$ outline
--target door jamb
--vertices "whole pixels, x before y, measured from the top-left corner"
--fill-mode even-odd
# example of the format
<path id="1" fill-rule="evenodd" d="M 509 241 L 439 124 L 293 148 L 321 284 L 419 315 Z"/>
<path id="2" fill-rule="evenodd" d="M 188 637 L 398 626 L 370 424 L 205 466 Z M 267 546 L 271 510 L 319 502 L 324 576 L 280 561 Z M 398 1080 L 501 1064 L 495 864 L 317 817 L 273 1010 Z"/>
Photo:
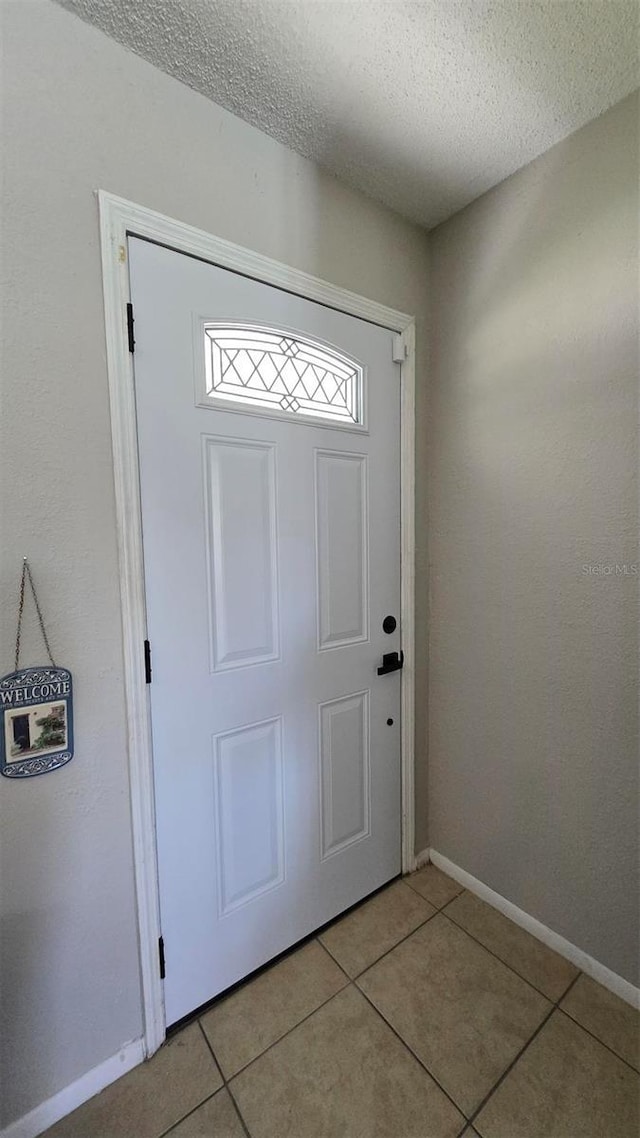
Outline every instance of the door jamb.
<path id="1" fill-rule="evenodd" d="M 158 958 L 160 923 L 153 784 L 150 701 L 145 678 L 143 643 L 147 637 L 137 436 L 132 357 L 129 350 L 126 304 L 131 300 L 126 245 L 129 234 L 147 239 L 386 327 L 404 337 L 405 357 L 401 367 L 401 619 L 404 666 L 401 677 L 402 872 L 406 874 L 415 867 L 414 735 L 415 715 L 414 621 L 415 617 L 415 318 L 112 194 L 99 189 L 98 193 L 118 545 L 132 826 L 144 1026 L 144 1045 L 147 1058 L 164 1042 L 166 1024 Z"/>

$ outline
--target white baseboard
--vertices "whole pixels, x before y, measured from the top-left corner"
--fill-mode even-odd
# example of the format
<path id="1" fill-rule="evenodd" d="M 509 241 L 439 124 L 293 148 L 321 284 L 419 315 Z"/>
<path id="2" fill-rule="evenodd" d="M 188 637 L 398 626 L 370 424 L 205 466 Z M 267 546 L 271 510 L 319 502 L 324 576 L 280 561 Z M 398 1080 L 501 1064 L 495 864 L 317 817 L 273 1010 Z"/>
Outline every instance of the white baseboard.
<path id="1" fill-rule="evenodd" d="M 0 1138 L 36 1138 L 47 1129 L 143 1061 L 144 1057 L 144 1044 L 142 1039 L 138 1039 L 124 1045 L 120 1051 L 35 1108 L 27 1114 L 13 1122 L 0 1132 Z"/>
<path id="2" fill-rule="evenodd" d="M 640 1008 L 640 989 L 635 986 L 524 911 L 433 849 L 422 853 L 415 859 L 418 864 L 426 853 L 434 865 L 476 895 L 559 954 L 573 963 L 583 972 L 636 1008 Z"/>

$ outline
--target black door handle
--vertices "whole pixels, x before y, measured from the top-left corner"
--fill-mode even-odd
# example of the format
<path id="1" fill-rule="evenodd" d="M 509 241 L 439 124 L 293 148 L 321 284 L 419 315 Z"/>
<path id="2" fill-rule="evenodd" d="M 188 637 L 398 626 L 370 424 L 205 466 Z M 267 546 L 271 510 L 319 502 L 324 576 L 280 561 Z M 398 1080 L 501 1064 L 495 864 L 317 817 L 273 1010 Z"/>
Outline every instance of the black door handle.
<path id="1" fill-rule="evenodd" d="M 377 675 L 385 675 L 402 669 L 404 661 L 404 654 L 401 650 L 400 653 L 396 652 L 392 652 L 383 654 L 382 662 L 382 666 L 377 669 Z"/>

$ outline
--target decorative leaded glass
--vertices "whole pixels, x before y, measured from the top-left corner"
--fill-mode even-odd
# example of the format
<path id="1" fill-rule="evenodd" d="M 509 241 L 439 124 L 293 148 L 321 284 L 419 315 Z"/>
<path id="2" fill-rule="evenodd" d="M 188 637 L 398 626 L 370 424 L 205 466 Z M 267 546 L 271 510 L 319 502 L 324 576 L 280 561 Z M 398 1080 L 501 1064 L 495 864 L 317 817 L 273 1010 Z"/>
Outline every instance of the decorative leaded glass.
<path id="1" fill-rule="evenodd" d="M 206 324 L 205 329 L 205 356 L 207 395 L 214 398 L 234 401 L 297 415 L 305 415 L 358 424 L 362 424 L 362 368 L 352 360 L 317 342 L 277 331 L 248 326 Z"/>

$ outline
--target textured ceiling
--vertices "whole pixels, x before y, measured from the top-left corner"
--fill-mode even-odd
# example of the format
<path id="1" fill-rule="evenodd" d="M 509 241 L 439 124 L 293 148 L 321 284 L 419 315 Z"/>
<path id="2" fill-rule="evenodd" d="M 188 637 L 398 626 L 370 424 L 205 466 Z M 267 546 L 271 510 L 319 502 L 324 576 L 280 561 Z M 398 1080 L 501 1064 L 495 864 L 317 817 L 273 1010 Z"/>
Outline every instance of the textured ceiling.
<path id="1" fill-rule="evenodd" d="M 640 83 L 638 40 L 639 7 L 636 0 L 232 0 L 58 0 L 66 7 L 165 71 L 302 154 L 322 164 L 345 181 L 427 227 L 433 226 L 635 89 Z"/>

